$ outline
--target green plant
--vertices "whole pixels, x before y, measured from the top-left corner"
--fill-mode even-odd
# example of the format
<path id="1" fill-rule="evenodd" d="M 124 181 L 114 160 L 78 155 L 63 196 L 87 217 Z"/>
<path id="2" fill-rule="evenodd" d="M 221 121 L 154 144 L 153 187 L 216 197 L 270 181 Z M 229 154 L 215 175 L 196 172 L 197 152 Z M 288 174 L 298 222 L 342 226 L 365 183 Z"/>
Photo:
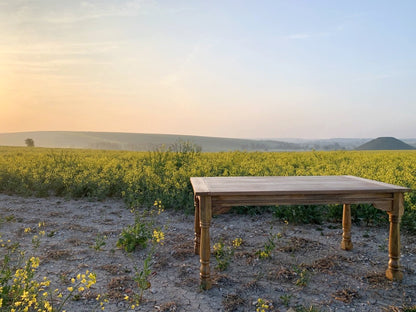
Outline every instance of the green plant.
<path id="1" fill-rule="evenodd" d="M 259 258 L 260 259 L 266 259 L 271 257 L 272 253 L 276 246 L 276 241 L 282 237 L 282 234 L 280 233 L 273 234 L 272 231 L 272 227 L 267 240 L 268 241 L 264 244 L 263 248 L 257 251 L 256 254 Z"/>
<path id="2" fill-rule="evenodd" d="M 235 251 L 242 243 L 242 239 L 240 238 L 236 238 L 236 239 L 232 241 L 232 245 L 230 246 L 225 246 L 223 242 L 221 241 L 213 245 L 215 259 L 216 257 L 217 264 L 216 268 L 221 271 L 223 271 L 227 269 L 233 256 Z"/>
<path id="3" fill-rule="evenodd" d="M 292 297 L 292 295 L 284 294 L 286 295 L 283 295 L 279 297 L 282 302 L 284 306 L 289 307 L 290 301 Z"/>
<path id="4" fill-rule="evenodd" d="M 143 249 L 147 247 L 147 243 L 152 237 L 155 221 L 156 216 L 163 212 L 164 208 L 160 200 L 155 200 L 153 206 L 149 209 L 143 209 L 141 212 L 137 209 L 131 209 L 131 213 L 135 214 L 135 219 L 134 224 L 127 227 L 123 229 L 117 242 L 117 246 L 122 248 L 128 252 L 132 252 L 138 247 Z"/>
<path id="5" fill-rule="evenodd" d="M 146 257 L 144 260 L 142 268 L 135 267 L 135 273 L 134 280 L 136 283 L 138 288 L 138 292 L 133 294 L 130 298 L 127 294 L 124 298 L 127 301 L 131 303 L 131 308 L 133 309 L 140 304 L 142 300 L 144 291 L 150 288 L 151 284 L 149 279 L 152 274 L 152 259 L 155 253 L 156 249 L 158 245 L 163 245 L 164 237 L 164 233 L 160 230 L 154 228 L 151 240 L 151 245 L 148 252 Z"/>
<path id="6" fill-rule="evenodd" d="M 301 269 L 298 267 L 294 267 L 294 271 L 297 275 L 298 277 L 295 281 L 295 285 L 302 287 L 306 286 L 308 284 L 310 276 L 309 273 L 310 272 L 306 269 Z"/>
<path id="7" fill-rule="evenodd" d="M 142 248 L 142 249 L 146 248 L 148 241 L 152 236 L 152 228 L 153 222 L 145 219 L 146 213 L 141 214 L 136 212 L 135 220 L 134 224 L 127 227 L 123 229 L 117 242 L 117 247 L 122 247 L 126 252 L 132 252 L 138 247 Z"/>
<path id="8" fill-rule="evenodd" d="M 321 224 L 324 218 L 323 213 L 324 209 L 320 206 L 316 205 L 307 205 L 309 206 L 301 205 L 292 205 L 288 206 L 276 206 L 272 214 L 279 219 L 286 221 L 293 224 L 310 224 L 308 223 L 317 224 Z"/>
<path id="9" fill-rule="evenodd" d="M 29 311 L 52 312 L 59 312 L 64 311 L 65 304 L 69 300 L 80 296 L 81 293 L 96 283 L 96 275 L 88 271 L 83 274 L 78 274 L 76 278 L 71 279 L 72 285 L 63 291 L 52 287 L 50 280 L 46 277 L 39 279 L 36 278 L 36 271 L 40 265 L 40 258 L 33 256 L 27 256 L 26 251 L 20 250 L 18 243 L 4 242 L 0 236 L 1 250 L 3 257 L 0 262 L 0 310 L 7 312 L 22 312 Z M 104 301 L 99 301 L 100 308 L 104 309 Z"/>
<path id="10" fill-rule="evenodd" d="M 265 312 L 269 310 L 273 309 L 273 303 L 272 301 L 261 298 L 258 298 L 256 304 L 256 312 Z"/>
<path id="11" fill-rule="evenodd" d="M 363 221 L 368 225 L 372 223 L 377 224 L 385 224 L 388 222 L 388 218 L 386 213 L 385 212 L 375 208 L 372 204 L 360 204 L 356 206 L 357 212 L 357 218 L 362 220 Z"/>
<path id="12" fill-rule="evenodd" d="M 95 239 L 95 244 L 91 247 L 97 251 L 100 251 L 106 244 L 106 242 L 107 236 L 99 234 L 98 234 Z"/>

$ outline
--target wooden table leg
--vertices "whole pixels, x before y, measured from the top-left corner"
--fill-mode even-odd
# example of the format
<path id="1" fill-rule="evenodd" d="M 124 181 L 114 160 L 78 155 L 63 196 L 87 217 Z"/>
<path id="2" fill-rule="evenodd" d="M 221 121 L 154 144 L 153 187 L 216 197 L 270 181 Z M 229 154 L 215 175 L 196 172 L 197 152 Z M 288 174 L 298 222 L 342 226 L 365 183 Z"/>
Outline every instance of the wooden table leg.
<path id="1" fill-rule="evenodd" d="M 212 215 L 211 196 L 201 196 L 199 204 L 200 206 L 200 226 L 201 230 L 200 245 L 200 264 L 201 262 L 200 271 L 200 285 L 202 289 L 206 290 L 211 288 L 212 284 L 210 276 L 210 227 Z"/>
<path id="2" fill-rule="evenodd" d="M 401 218 L 404 212 L 403 195 L 402 193 L 394 193 L 393 207 L 392 211 L 388 211 L 389 217 L 390 226 L 389 239 L 389 258 L 388 267 L 386 271 L 386 277 L 391 280 L 403 280 L 403 273 L 400 268 L 400 224 Z"/>
<path id="3" fill-rule="evenodd" d="M 350 250 L 354 247 L 353 246 L 351 239 L 351 212 L 350 205 L 348 204 L 344 204 L 343 206 L 343 210 L 342 225 L 343 231 L 341 245 L 341 249 L 346 250 Z"/>
<path id="4" fill-rule="evenodd" d="M 194 228 L 195 228 L 194 247 L 194 251 L 196 255 L 199 255 L 200 253 L 200 239 L 201 235 L 200 216 L 199 197 L 194 196 L 196 197 L 194 199 L 195 211 Z"/>

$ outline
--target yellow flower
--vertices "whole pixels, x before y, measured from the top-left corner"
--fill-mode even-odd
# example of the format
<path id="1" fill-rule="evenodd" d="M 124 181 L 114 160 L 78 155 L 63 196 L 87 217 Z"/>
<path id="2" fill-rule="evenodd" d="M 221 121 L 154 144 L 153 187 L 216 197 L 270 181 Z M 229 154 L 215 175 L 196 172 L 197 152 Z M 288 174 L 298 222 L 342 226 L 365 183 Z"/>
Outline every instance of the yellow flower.
<path id="1" fill-rule="evenodd" d="M 163 244 L 163 242 L 162 242 L 164 239 L 164 233 L 161 231 L 159 231 L 155 229 L 153 232 L 153 238 L 156 242 L 161 244 L 162 246 Z"/>
<path id="2" fill-rule="evenodd" d="M 39 267 L 39 258 L 33 257 L 31 257 L 29 261 L 30 261 L 31 265 L 31 267 L 35 269 L 35 268 Z"/>
<path id="3" fill-rule="evenodd" d="M 68 287 L 68 289 L 67 287 L 68 291 L 72 292 L 73 291 L 73 287 Z"/>
<path id="4" fill-rule="evenodd" d="M 232 241 L 234 242 L 232 242 L 234 247 L 238 247 L 241 246 L 242 242 L 242 239 L 240 238 L 236 238 L 236 239 Z"/>
<path id="5" fill-rule="evenodd" d="M 45 309 L 50 312 L 51 310 L 52 312 L 52 307 L 50 303 L 49 303 L 47 300 L 44 304 Z"/>
<path id="6" fill-rule="evenodd" d="M 85 290 L 86 289 L 82 286 L 81 285 L 78 289 L 79 292 L 81 292 Z"/>
<path id="7" fill-rule="evenodd" d="M 127 295 L 125 295 L 124 300 L 128 300 L 129 298 L 129 296 Z"/>
<path id="8" fill-rule="evenodd" d="M 24 232 L 27 233 L 31 231 L 31 228 L 29 227 L 27 228 L 26 229 L 25 227 Z"/>
<path id="9" fill-rule="evenodd" d="M 74 279 L 76 278 L 71 278 L 71 283 L 73 283 L 74 284 L 76 280 Z"/>

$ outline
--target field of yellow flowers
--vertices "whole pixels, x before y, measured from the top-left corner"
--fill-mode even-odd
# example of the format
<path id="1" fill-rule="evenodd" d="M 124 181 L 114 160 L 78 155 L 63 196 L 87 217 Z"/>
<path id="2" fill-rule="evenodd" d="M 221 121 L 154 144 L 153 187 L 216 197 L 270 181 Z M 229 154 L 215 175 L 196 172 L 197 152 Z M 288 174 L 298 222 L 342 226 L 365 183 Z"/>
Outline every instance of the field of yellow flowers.
<path id="1" fill-rule="evenodd" d="M 280 175 L 284 176 L 301 175 L 353 175 L 416 189 L 416 151 L 394 151 L 368 152 L 364 151 L 300 152 L 236 152 L 202 153 L 193 149 L 175 152 L 159 150 L 152 152 L 104 151 L 90 150 L 5 147 L 0 147 L 0 192 L 41 197 L 52 195 L 73 198 L 83 198 L 102 199 L 110 197 L 121 198 L 130 206 L 149 206 L 156 200 L 161 200 L 167 208 L 174 208 L 190 212 L 193 208 L 193 194 L 189 179 L 193 176 L 259 176 Z M 416 230 L 416 192 L 405 194 L 405 213 L 403 224 L 412 230 Z M 374 212 L 364 209 L 366 215 L 357 217 L 370 218 Z"/>

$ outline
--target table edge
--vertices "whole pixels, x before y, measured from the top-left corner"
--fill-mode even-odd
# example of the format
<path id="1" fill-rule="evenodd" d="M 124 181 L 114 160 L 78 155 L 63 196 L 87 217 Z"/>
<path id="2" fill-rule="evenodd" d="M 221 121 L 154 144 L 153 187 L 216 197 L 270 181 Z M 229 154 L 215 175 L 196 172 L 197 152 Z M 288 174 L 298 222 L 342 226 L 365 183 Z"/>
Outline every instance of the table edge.
<path id="1" fill-rule="evenodd" d="M 284 176 L 226 176 L 204 177 L 191 177 L 190 180 L 195 196 L 230 196 L 247 195 L 251 196 L 268 195 L 273 195 L 280 196 L 278 195 L 315 194 L 319 195 L 330 194 L 332 195 L 337 194 L 345 194 L 388 193 L 404 193 L 413 191 L 412 189 L 398 185 L 390 184 L 374 180 L 359 177 L 350 175 L 341 175 L 337 176 L 333 175 L 328 175 L 326 176 L 310 176 L 313 177 L 345 177 L 384 187 L 384 189 L 347 190 L 309 190 L 277 191 L 235 191 L 231 192 L 227 191 L 215 191 L 217 192 L 210 191 L 204 180 L 206 178 L 230 178 L 253 177 L 286 177 Z M 298 176 L 289 176 L 293 178 Z"/>

